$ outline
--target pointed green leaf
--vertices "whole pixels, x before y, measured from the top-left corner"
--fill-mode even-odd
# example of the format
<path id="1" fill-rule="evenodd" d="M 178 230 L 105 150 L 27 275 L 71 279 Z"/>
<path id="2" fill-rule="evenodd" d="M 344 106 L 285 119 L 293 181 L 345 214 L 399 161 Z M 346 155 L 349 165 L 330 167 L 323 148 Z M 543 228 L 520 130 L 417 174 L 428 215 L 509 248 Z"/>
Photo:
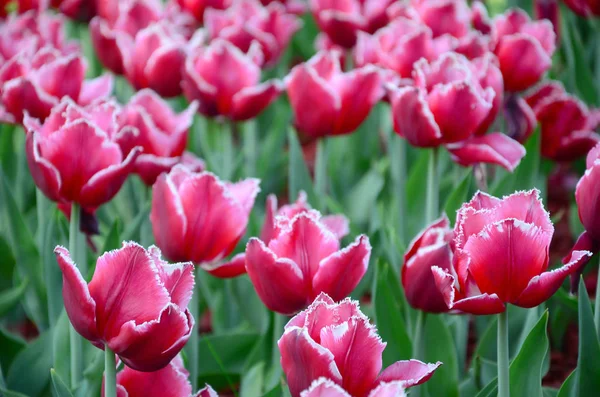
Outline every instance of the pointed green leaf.
<path id="1" fill-rule="evenodd" d="M 431 315 L 427 315 L 425 322 L 424 343 L 424 357 L 426 362 L 435 362 L 439 361 L 444 364 L 436 370 L 436 374 L 425 384 L 430 396 L 435 396 L 458 397 L 459 393 L 458 368 L 456 352 L 452 335 L 448 327 L 444 322 L 441 316 Z"/>
<path id="2" fill-rule="evenodd" d="M 0 317 L 6 313 L 12 309 L 20 300 L 24 294 L 29 283 L 28 279 L 26 277 L 21 283 L 21 284 L 11 289 L 4 291 L 0 294 Z"/>
<path id="3" fill-rule="evenodd" d="M 577 377 L 576 396 L 595 396 L 600 390 L 600 345 L 594 323 L 594 317 L 590 300 L 582 278 L 581 279 L 579 285 L 579 351 L 577 367 Z"/>
<path id="4" fill-rule="evenodd" d="M 51 368 L 50 372 L 51 374 L 52 386 L 51 391 L 53 397 L 73 397 L 73 395 L 67 386 L 55 370 Z"/>
<path id="5" fill-rule="evenodd" d="M 301 148 L 297 136 L 296 132 L 292 127 L 288 131 L 289 158 L 288 179 L 288 197 L 291 202 L 295 201 L 299 192 L 303 190 L 307 193 L 310 204 L 315 208 L 320 208 L 320 204 L 319 197 L 316 196 L 312 180 L 307 166 L 305 162 Z"/>

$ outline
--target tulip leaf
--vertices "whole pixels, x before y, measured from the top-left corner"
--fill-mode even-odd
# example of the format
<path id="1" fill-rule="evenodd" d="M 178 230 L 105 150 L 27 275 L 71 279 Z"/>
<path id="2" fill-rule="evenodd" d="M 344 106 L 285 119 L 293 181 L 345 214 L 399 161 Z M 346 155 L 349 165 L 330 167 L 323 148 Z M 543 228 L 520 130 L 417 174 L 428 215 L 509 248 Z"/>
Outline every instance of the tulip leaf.
<path id="1" fill-rule="evenodd" d="M 26 342 L 21 338 L 8 332 L 2 328 L 0 328 L 0 366 L 6 369 L 10 368 L 11 365 L 16 356 L 26 347 Z"/>
<path id="2" fill-rule="evenodd" d="M 413 163 L 409 170 L 407 181 L 405 187 L 407 194 L 406 198 L 407 220 L 407 236 L 414 236 L 425 226 L 423 220 L 423 215 L 425 211 L 425 204 L 426 190 L 429 155 L 429 150 L 420 150 L 417 160 Z"/>
<path id="3" fill-rule="evenodd" d="M 51 391 L 53 397 L 73 397 L 73 395 L 65 383 L 54 369 L 50 369 L 52 385 Z"/>
<path id="4" fill-rule="evenodd" d="M 29 283 L 28 279 L 24 278 L 20 285 L 8 290 L 4 291 L 0 294 L 0 317 L 6 313 L 12 309 L 20 300 L 24 294 Z"/>
<path id="5" fill-rule="evenodd" d="M 424 339 L 424 355 L 425 361 L 433 363 L 439 361 L 444 364 L 437 369 L 435 375 L 425 384 L 430 396 L 437 396 L 458 397 L 459 393 L 458 368 L 458 364 L 457 355 L 452 334 L 447 326 L 444 322 L 441 316 L 433 315 L 427 315 L 425 320 Z"/>
<path id="6" fill-rule="evenodd" d="M 199 374 L 219 374 L 224 370 L 228 373 L 241 373 L 246 359 L 253 348 L 260 334 L 253 332 L 236 332 L 218 335 L 202 336 L 199 342 Z"/>
<path id="7" fill-rule="evenodd" d="M 375 202 L 385 183 L 384 177 L 377 168 L 372 168 L 369 172 L 364 175 L 346 196 L 345 205 L 347 209 L 347 214 L 352 221 L 363 225 L 369 219 L 372 210 L 375 206 Z"/>
<path id="8" fill-rule="evenodd" d="M 48 331 L 43 333 L 34 341 L 27 345 L 27 347 L 18 353 L 9 369 L 6 380 L 8 389 L 20 392 L 32 397 L 40 396 L 44 390 L 49 385 L 50 377 L 50 369 L 52 365 L 52 352 L 51 333 Z"/>
<path id="9" fill-rule="evenodd" d="M 121 239 L 122 221 L 118 218 L 114 220 L 114 221 L 106 237 L 103 245 L 102 252 L 106 252 L 120 248 L 122 240 Z"/>
<path id="10" fill-rule="evenodd" d="M 66 311 L 63 310 L 58 319 L 58 320 L 53 329 L 52 336 L 52 350 L 56 357 L 53 364 L 55 370 L 65 381 L 70 382 L 70 323 Z"/>
<path id="11" fill-rule="evenodd" d="M 264 381 L 264 371 L 265 363 L 261 361 L 252 367 L 242 376 L 240 388 L 240 397 L 249 397 L 260 396 L 262 393 Z"/>
<path id="12" fill-rule="evenodd" d="M 577 374 L 577 370 L 574 370 L 565 380 L 561 386 L 557 395 L 557 397 L 577 397 L 575 393 L 576 393 L 577 382 L 578 378 Z"/>
<path id="13" fill-rule="evenodd" d="M 600 345 L 594 323 L 594 317 L 590 300 L 582 277 L 579 284 L 579 350 L 577 368 L 576 396 L 591 396 L 596 395 L 600 389 Z"/>
<path id="14" fill-rule="evenodd" d="M 4 397 L 30 397 L 30 396 L 4 388 L 5 387 L 0 387 L 0 395 Z"/>
<path id="15" fill-rule="evenodd" d="M 296 199 L 300 191 L 303 190 L 307 193 L 309 202 L 314 208 L 320 209 L 321 205 L 320 198 L 316 195 L 311 177 L 298 140 L 296 132 L 292 127 L 288 131 L 289 158 L 288 179 L 288 198 L 290 202 L 294 202 Z"/>
<path id="16" fill-rule="evenodd" d="M 384 366 L 388 366 L 400 359 L 410 359 L 412 356 L 412 344 L 407 331 L 406 323 L 402 317 L 403 309 L 403 305 L 396 299 L 392 289 L 392 284 L 399 284 L 399 278 L 395 274 L 387 263 L 379 262 L 376 266 L 373 290 L 373 305 L 375 313 L 375 321 L 380 335 L 387 344 L 386 348 L 383 353 L 383 362 Z"/>

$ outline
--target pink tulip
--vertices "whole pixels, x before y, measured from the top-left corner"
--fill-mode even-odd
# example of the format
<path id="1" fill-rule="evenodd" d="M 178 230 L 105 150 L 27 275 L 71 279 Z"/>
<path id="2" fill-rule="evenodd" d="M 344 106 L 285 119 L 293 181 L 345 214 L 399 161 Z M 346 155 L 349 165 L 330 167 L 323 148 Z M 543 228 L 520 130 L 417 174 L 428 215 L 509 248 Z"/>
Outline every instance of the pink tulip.
<path id="1" fill-rule="evenodd" d="M 266 6 L 273 3 L 280 3 L 284 5 L 288 13 L 294 14 L 299 16 L 305 13 L 307 8 L 305 2 L 302 0 L 260 0 L 262 4 Z"/>
<path id="2" fill-rule="evenodd" d="M 194 284 L 193 265 L 189 263 L 168 264 L 161 259 L 160 252 L 156 247 L 150 247 L 147 251 L 136 243 L 128 242 L 120 249 L 103 254 L 98 260 L 92 280 L 87 285 L 66 248 L 58 246 L 55 251 L 63 276 L 63 295 L 66 311 L 75 330 L 97 347 L 103 349 L 106 344 L 129 367 L 137 371 L 150 372 L 165 368 L 185 345 L 192 331 L 194 320 L 187 307 L 191 298 Z"/>
<path id="3" fill-rule="evenodd" d="M 259 179 L 248 179 L 235 183 L 223 182 L 210 172 L 196 173 L 181 165 L 176 165 L 169 173 L 160 175 L 153 187 L 151 219 L 154 236 L 157 244 L 169 259 L 176 261 L 191 261 L 218 277 L 234 277 L 245 272 L 244 262 L 235 257 L 228 263 L 223 263 L 225 258 L 230 255 L 245 232 L 251 210 L 259 190 Z"/>
<path id="4" fill-rule="evenodd" d="M 564 0 L 564 3 L 574 12 L 580 16 L 587 18 L 596 17 L 600 16 L 600 2 L 597 0 Z"/>
<path id="5" fill-rule="evenodd" d="M 587 157 L 587 170 L 577 184 L 575 195 L 580 220 L 585 228 L 585 232 L 591 239 L 595 243 L 590 245 L 590 248 L 597 248 L 600 243 L 600 207 L 597 199 L 600 195 L 600 144 L 597 144 L 589 153 Z"/>
<path id="6" fill-rule="evenodd" d="M 434 266 L 432 270 L 435 281 L 447 304 L 450 309 L 479 315 L 505 312 L 507 303 L 526 308 L 535 307 L 550 298 L 558 289 L 566 278 L 580 268 L 591 253 L 587 251 L 574 251 L 569 263 L 557 269 L 548 272 L 549 258 L 549 247 L 554 231 L 549 215 L 544 209 L 537 190 L 533 190 L 526 192 L 518 192 L 501 199 L 479 192 L 458 211 L 455 228 L 454 251 L 454 273 Z"/>
<path id="7" fill-rule="evenodd" d="M 300 392 L 300 397 L 353 397 L 345 391 L 345 390 L 329 379 L 322 377 L 313 382 L 310 387 L 301 393 Z M 401 381 L 394 381 L 392 382 L 383 382 L 369 393 L 368 397 L 406 397 L 405 389 Z"/>
<path id="8" fill-rule="evenodd" d="M 372 394 L 380 385 L 393 384 L 407 388 L 425 383 L 442 363 L 427 364 L 417 360 L 398 361 L 382 371 L 382 354 L 386 346 L 377 333 L 375 326 L 369 323 L 369 319 L 361 312 L 357 301 L 346 299 L 338 303 L 324 293 L 319 295 L 308 308 L 291 319 L 278 343 L 281 356 L 281 364 L 285 373 L 292 397 L 301 396 L 301 392 L 309 388 L 314 381 L 324 377 L 341 387 L 349 395 L 355 397 L 378 396 L 386 396 L 391 394 Z M 319 386 L 323 389 L 333 389 L 326 381 Z M 383 386 L 379 391 L 387 390 L 390 386 Z"/>
<path id="9" fill-rule="evenodd" d="M 48 0 L 0 0 L 0 18 L 5 18 L 7 15 L 8 8 L 16 8 L 17 14 L 22 14 L 31 11 L 38 13 L 40 13 L 48 9 L 50 1 Z"/>
<path id="10" fill-rule="evenodd" d="M 399 16 L 407 16 L 428 26 L 432 30 L 434 38 L 447 34 L 454 37 L 459 38 L 467 34 L 470 29 L 471 16 L 471 12 L 465 0 L 413 0 L 403 3 L 397 2 L 389 9 L 388 14 L 391 18 L 395 18 Z"/>
<path id="11" fill-rule="evenodd" d="M 208 8 L 213 9 L 224 10 L 231 6 L 233 0 L 177 0 L 178 3 L 183 10 L 188 12 L 194 16 L 197 21 L 203 22 L 205 12 Z"/>

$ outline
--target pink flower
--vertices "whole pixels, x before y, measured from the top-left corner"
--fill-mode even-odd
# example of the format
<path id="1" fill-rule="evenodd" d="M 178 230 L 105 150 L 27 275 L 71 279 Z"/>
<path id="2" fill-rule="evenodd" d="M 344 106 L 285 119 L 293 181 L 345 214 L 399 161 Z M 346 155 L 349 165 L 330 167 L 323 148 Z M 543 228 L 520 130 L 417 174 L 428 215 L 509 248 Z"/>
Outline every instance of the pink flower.
<path id="1" fill-rule="evenodd" d="M 191 101 L 196 99 L 199 103 L 199 112 L 209 117 L 222 116 L 235 121 L 247 120 L 255 117 L 274 101 L 283 90 L 282 82 L 275 80 L 271 80 L 260 84 L 262 56 L 257 46 L 251 45 L 249 51 L 245 53 L 227 41 L 220 39 L 216 39 L 207 46 L 198 48 L 189 55 L 185 63 L 183 82 L 184 95 Z"/>
<path id="2" fill-rule="evenodd" d="M 600 3 L 596 0 L 564 0 L 564 2 L 572 11 L 581 16 L 587 18 L 600 16 Z"/>
<path id="3" fill-rule="evenodd" d="M 362 31 L 372 33 L 385 26 L 389 21 L 386 11 L 387 7 L 392 4 L 395 0 L 309 0 L 309 7 L 321 31 L 327 34 L 334 43 L 346 48 L 351 48 L 355 45 L 357 37 L 357 32 Z"/>
<path id="4" fill-rule="evenodd" d="M 552 62 L 551 58 L 555 50 L 555 34 L 551 23 L 547 20 L 537 21 L 531 21 L 528 15 L 520 9 L 511 9 L 503 14 L 496 16 L 494 20 L 492 34 L 495 45 L 495 53 L 499 60 L 500 69 L 503 75 L 506 90 L 514 92 L 525 90 L 539 81 L 543 75 L 550 67 Z"/>
<path id="5" fill-rule="evenodd" d="M 554 30 L 557 43 L 561 42 L 560 41 L 560 8 L 557 0 L 534 0 L 534 6 L 535 16 L 537 20 L 543 19 L 547 19 L 552 23 Z"/>
<path id="6" fill-rule="evenodd" d="M 504 104 L 504 116 L 506 121 L 507 131 L 507 135 L 521 143 L 526 142 L 533 132 L 537 124 L 535 113 L 525 99 L 516 94 L 508 94 L 505 99 Z"/>
<path id="7" fill-rule="evenodd" d="M 566 93 L 563 86 L 557 82 L 550 82 L 540 86 L 525 99 L 532 108 L 539 123 L 542 136 L 542 146 L 541 151 L 543 156 L 558 161 L 572 161 L 584 155 L 600 141 L 600 136 L 595 132 L 600 120 L 596 119 L 584 103 L 576 97 Z"/>
<path id="8" fill-rule="evenodd" d="M 51 200 L 59 202 L 75 202 L 88 209 L 96 208 L 114 197 L 134 167 L 134 163 L 140 152 L 140 148 L 134 148 L 126 157 L 114 139 L 117 128 L 116 122 L 117 106 L 114 102 L 104 102 L 94 103 L 84 108 L 78 106 L 70 100 L 66 99 L 53 109 L 51 114 L 42 125 L 37 119 L 25 116 L 24 125 L 27 131 L 26 152 L 30 171 L 37 186 Z"/>
<path id="9" fill-rule="evenodd" d="M 48 9 L 50 1 L 48 0 L 0 0 L 0 18 L 5 18 L 7 15 L 8 8 L 12 8 L 15 7 L 18 14 L 22 14 L 31 11 L 38 13 L 40 13 Z"/>
<path id="10" fill-rule="evenodd" d="M 163 99 L 151 90 L 144 89 L 132 97 L 119 116 L 118 121 L 120 129 L 117 140 L 124 153 L 129 153 L 134 147 L 138 146 L 142 148 L 143 152 L 137 159 L 135 165 L 135 171 L 146 185 L 152 185 L 160 174 L 169 171 L 174 165 L 183 162 L 193 171 L 201 171 L 205 168 L 203 161 L 194 157 L 191 153 L 184 153 L 186 147 L 188 131 L 192 123 L 197 106 L 194 102 L 182 113 L 176 114 Z"/>
<path id="11" fill-rule="evenodd" d="M 447 304 L 450 309 L 476 314 L 495 314 L 505 311 L 507 303 L 526 308 L 535 307 L 548 299 L 558 290 L 565 279 L 583 265 L 586 257 L 592 254 L 587 251 L 575 251 L 569 263 L 562 267 L 548 272 L 549 247 L 554 231 L 549 215 L 544 209 L 536 189 L 526 192 L 518 192 L 501 199 L 479 192 L 458 211 L 454 239 L 455 252 L 454 262 L 455 274 L 437 267 L 432 268 L 435 281 Z"/>
<path id="12" fill-rule="evenodd" d="M 169 173 L 160 175 L 153 187 L 151 219 L 154 236 L 158 246 L 163 250 L 168 258 L 175 261 L 191 261 L 218 277 L 234 277 L 245 272 L 244 263 L 234 257 L 230 263 L 223 263 L 224 258 L 230 255 L 245 232 L 251 210 L 259 190 L 259 179 L 248 179 L 235 183 L 223 182 L 210 172 L 195 173 L 181 165 L 176 165 Z"/>
<path id="13" fill-rule="evenodd" d="M 585 229 L 585 233 L 593 242 L 587 249 L 593 249 L 597 251 L 600 240 L 600 209 L 598 197 L 600 197 L 600 144 L 598 144 L 588 153 L 587 160 L 587 170 L 577 184 L 575 195 L 579 217 Z"/>
<path id="14" fill-rule="evenodd" d="M 221 38 L 230 42 L 246 53 L 250 48 L 253 41 L 258 42 L 263 53 L 263 61 L 266 66 L 272 66 L 276 64 L 294 34 L 302 25 L 301 21 L 294 15 L 288 13 L 282 4 L 275 2 L 264 8 L 258 0 L 234 0 L 233 5 L 225 10 L 208 9 L 205 14 L 204 24 L 210 39 Z"/>
<path id="15" fill-rule="evenodd" d="M 369 319 L 361 312 L 357 301 L 346 299 L 338 303 L 324 293 L 318 296 L 308 308 L 291 319 L 278 343 L 281 354 L 281 364 L 285 373 L 292 397 L 301 396 L 301 392 L 309 388 L 314 381 L 324 377 L 341 387 L 348 395 L 355 397 L 378 396 L 386 396 L 386 394 L 373 394 L 373 390 L 384 384 L 399 382 L 405 389 L 420 384 L 428 380 L 442 363 L 427 364 L 417 360 L 398 361 L 382 371 L 382 354 L 386 346 L 377 333 L 375 326 L 369 323 Z M 312 385 L 316 388 L 335 390 L 328 382 L 321 381 L 321 386 Z"/>
<path id="16" fill-rule="evenodd" d="M 305 2 L 302 0 L 261 0 L 261 3 L 266 6 L 273 3 L 280 3 L 284 5 L 288 13 L 294 14 L 299 16 L 305 13 L 307 8 Z"/>
<path id="17" fill-rule="evenodd" d="M 88 22 L 96 15 L 98 7 L 97 6 L 103 3 L 116 3 L 116 0 L 52 0 L 52 4 L 54 7 L 59 9 L 62 14 L 74 20 Z"/>
<path id="18" fill-rule="evenodd" d="M 151 372 L 166 367 L 185 345 L 192 331 L 194 320 L 187 307 L 192 295 L 194 283 L 193 265 L 189 263 L 168 264 L 161 259 L 160 252 L 156 247 L 150 247 L 147 251 L 136 243 L 128 242 L 120 249 L 108 252 L 99 257 L 92 279 L 88 285 L 72 260 L 66 248 L 58 246 L 55 251 L 63 276 L 63 295 L 66 311 L 75 330 L 97 347 L 103 349 L 106 344 L 129 367 L 137 371 Z"/>
<path id="19" fill-rule="evenodd" d="M 300 397 L 353 397 L 341 387 L 332 381 L 324 377 L 321 377 L 313 382 L 310 387 L 301 393 L 300 392 Z M 383 382 L 369 393 L 368 397 L 406 397 L 405 389 L 402 381 L 393 381 L 391 382 Z"/>
<path id="20" fill-rule="evenodd" d="M 412 0 L 408 3 L 397 3 L 391 8 L 389 12 L 391 16 L 402 15 L 408 15 L 428 26 L 432 30 L 434 38 L 447 34 L 459 38 L 467 34 L 470 30 L 471 16 L 471 12 L 465 0 Z"/>
<path id="21" fill-rule="evenodd" d="M 232 0 L 177 0 L 178 3 L 183 10 L 188 12 L 192 14 L 198 21 L 202 22 L 204 17 L 205 11 L 210 8 L 213 9 L 224 10 L 228 8 L 232 4 Z"/>
<path id="22" fill-rule="evenodd" d="M 256 238 L 251 238 L 246 247 L 246 269 L 259 297 L 270 310 L 285 314 L 293 314 L 305 308 L 323 291 L 338 299 L 345 297 L 354 289 L 367 270 L 371 249 L 368 237 L 364 235 L 358 236 L 352 244 L 341 250 L 339 240 L 320 220 L 321 216 L 316 210 L 299 213 L 291 219 L 280 217 L 276 225 L 278 229 L 268 243 Z"/>
<path id="23" fill-rule="evenodd" d="M 344 73 L 341 70 L 337 54 L 333 52 L 321 51 L 307 62 L 294 67 L 286 79 L 287 92 L 295 117 L 295 125 L 299 132 L 311 138 L 316 138 L 331 135 L 338 135 L 350 133 L 357 129 L 366 118 L 374 105 L 383 96 L 382 81 L 379 71 L 374 67 L 370 65 Z"/>
<path id="24" fill-rule="evenodd" d="M 444 216 L 425 228 L 410 244 L 404 256 L 401 279 L 407 300 L 412 307 L 426 312 L 439 313 L 449 311 L 444 299 L 436 286 L 431 269 L 435 266 L 450 272 L 452 268 L 452 253 L 450 245 L 453 235 L 448 218 Z"/>

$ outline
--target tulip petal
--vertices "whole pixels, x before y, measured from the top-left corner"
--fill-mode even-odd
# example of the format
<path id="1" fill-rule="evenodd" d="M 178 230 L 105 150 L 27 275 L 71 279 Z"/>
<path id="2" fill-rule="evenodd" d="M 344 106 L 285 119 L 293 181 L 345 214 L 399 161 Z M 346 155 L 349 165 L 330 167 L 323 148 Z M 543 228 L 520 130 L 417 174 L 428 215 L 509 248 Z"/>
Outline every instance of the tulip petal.
<path id="1" fill-rule="evenodd" d="M 332 381 L 324 377 L 322 377 L 314 381 L 313 381 L 309 388 L 303 391 L 300 395 L 300 397 L 353 397 L 349 394 L 342 388 Z"/>
<path id="2" fill-rule="evenodd" d="M 279 258 L 261 241 L 255 238 L 250 238 L 246 248 L 246 269 L 258 295 L 268 308 L 279 313 L 290 314 L 304 309 L 307 303 L 307 284 L 303 274 L 298 265 L 291 260 L 284 258 Z"/>
<path id="3" fill-rule="evenodd" d="M 151 154 L 142 154 L 137 157 L 135 164 L 135 171 L 141 178 L 145 185 L 152 186 L 156 181 L 159 175 L 163 173 L 168 172 L 177 164 L 181 161 L 179 157 L 161 157 Z"/>
<path id="4" fill-rule="evenodd" d="M 404 382 L 400 381 L 394 381 L 392 382 L 383 382 L 378 385 L 375 389 L 373 389 L 369 395 L 369 397 L 406 397 L 405 388 Z"/>
<path id="5" fill-rule="evenodd" d="M 58 99 L 45 92 L 38 84 L 24 77 L 20 77 L 9 81 L 2 86 L 2 102 L 6 111 L 14 117 L 15 121 L 20 122 L 23 118 L 25 110 L 31 116 L 43 120 L 50 114 L 52 107 L 58 104 Z"/>
<path id="6" fill-rule="evenodd" d="M 524 90 L 534 85 L 551 66 L 551 58 L 546 52 L 539 42 L 533 36 L 517 33 L 502 38 L 496 50 L 496 54 L 499 60 L 500 68 L 504 77 L 505 89 L 508 91 L 516 92 Z"/>
<path id="7" fill-rule="evenodd" d="M 338 251 L 321 261 L 312 281 L 313 285 L 313 293 L 319 292 L 325 292 L 335 301 L 342 299 L 350 294 L 358 284 L 366 272 L 371 252 L 371 246 L 367 236 L 361 235 L 350 245 L 342 250 Z"/>
<path id="8" fill-rule="evenodd" d="M 526 153 L 525 149 L 521 144 L 509 137 L 501 133 L 493 133 L 479 137 L 474 137 L 458 143 L 447 145 L 447 149 L 451 154 L 453 160 L 463 166 L 470 166 L 479 163 L 496 164 L 501 166 L 511 172 L 516 168 Z"/>
<path id="9" fill-rule="evenodd" d="M 364 317 L 360 310 L 358 302 L 347 298 L 337 304 L 336 305 L 327 294 L 321 293 L 305 311 L 300 313 L 289 322 L 286 328 L 294 325 L 296 326 L 307 327 L 310 337 L 318 343 L 321 341 L 321 330 L 327 326 L 339 325 L 353 317 Z"/>
<path id="10" fill-rule="evenodd" d="M 155 90 L 159 94 L 165 97 L 175 97 L 182 93 L 181 83 L 182 79 L 182 70 L 185 60 L 185 52 L 181 45 L 165 45 L 152 53 L 147 62 L 144 68 L 144 73 L 151 89 Z"/>
<path id="11" fill-rule="evenodd" d="M 123 74 L 124 70 L 123 60 L 120 48 L 117 44 L 117 36 L 123 33 L 117 33 L 111 29 L 107 21 L 99 17 L 94 17 L 89 24 L 90 35 L 92 44 L 99 59 L 104 66 L 116 74 Z"/>
<path id="12" fill-rule="evenodd" d="M 425 92 L 419 88 L 410 86 L 394 89 L 391 93 L 391 102 L 394 125 L 394 130 L 411 144 L 418 147 L 434 147 L 439 145 L 442 138 L 442 134 L 429 107 L 425 96 Z"/>
<path id="13" fill-rule="evenodd" d="M 117 384 L 126 390 L 125 396 L 129 396 L 133 397 L 138 396 L 152 397 L 169 396 L 190 396 L 192 393 L 192 388 L 185 370 L 182 365 L 180 368 L 176 363 L 178 356 L 172 362 L 162 369 L 151 373 L 144 372 L 140 372 L 126 366 L 117 375 Z"/>
<path id="14" fill-rule="evenodd" d="M 532 278 L 521 294 L 514 303 L 515 305 L 527 308 L 535 307 L 549 299 L 560 287 L 567 277 L 580 269 L 589 259 L 593 254 L 588 251 L 575 251 L 571 253 L 570 261 L 565 265 L 554 270 L 545 272 Z"/>
<path id="15" fill-rule="evenodd" d="M 40 153 L 38 141 L 38 133 L 28 129 L 26 140 L 26 153 L 29 169 L 37 187 L 49 198 L 53 201 L 59 201 L 60 199 L 61 177 L 59 172 L 53 164 L 41 156 Z"/>
<path id="16" fill-rule="evenodd" d="M 323 216 L 320 220 L 325 226 L 331 232 L 340 240 L 344 237 L 350 233 L 349 224 L 349 220 L 343 215 L 329 215 L 327 216 Z"/>
<path id="17" fill-rule="evenodd" d="M 113 90 L 114 80 L 112 74 L 104 74 L 94 79 L 84 81 L 77 103 L 83 106 L 88 105 L 97 100 L 101 99 L 105 99 L 109 97 Z"/>
<path id="18" fill-rule="evenodd" d="M 243 209 L 247 217 L 249 215 L 254 205 L 255 199 L 257 195 L 260 191 L 260 180 L 256 178 L 247 178 L 247 179 L 234 183 L 227 184 L 228 190 L 229 192 L 236 200 Z"/>
<path id="19" fill-rule="evenodd" d="M 162 259 L 160 249 L 155 246 L 148 247 L 148 252 L 153 260 L 159 274 L 161 280 L 169 295 L 172 302 L 183 308 L 187 307 L 192 295 L 194 287 L 194 266 L 191 262 L 177 263 L 169 264 Z"/>
<path id="20" fill-rule="evenodd" d="M 35 78 L 41 89 L 50 95 L 59 99 L 65 96 L 69 97 L 75 101 L 79 98 L 85 75 L 85 66 L 83 58 L 77 55 L 60 58 L 53 62 L 42 66 L 35 74 Z"/>
<path id="21" fill-rule="evenodd" d="M 201 264 L 201 267 L 212 275 L 219 278 L 234 278 L 246 273 L 246 257 L 245 253 L 240 253 L 236 255 L 229 261 L 219 261 L 214 264 Z"/>
<path id="22" fill-rule="evenodd" d="M 328 350 L 311 339 L 308 332 L 305 328 L 292 327 L 285 330 L 283 336 L 279 339 L 278 344 L 281 355 L 281 364 L 287 377 L 287 381 L 292 397 L 298 397 L 301 392 L 309 387 L 313 381 L 321 377 L 326 377 L 339 384 L 343 381 L 339 370 L 336 365 L 333 354 Z"/>
<path id="23" fill-rule="evenodd" d="M 216 391 L 209 385 L 205 385 L 205 387 L 197 392 L 194 396 L 195 397 L 219 397 Z"/>
<path id="24" fill-rule="evenodd" d="M 406 389 L 423 383 L 430 379 L 437 368 L 443 364 L 440 361 L 434 364 L 422 362 L 418 360 L 412 359 L 411 360 L 399 361 L 384 369 L 377 379 L 378 382 L 387 382 L 400 381 Z"/>
<path id="25" fill-rule="evenodd" d="M 59 266 L 63 274 L 63 297 L 65 308 L 69 317 L 70 322 L 78 333 L 88 340 L 97 345 L 102 345 L 102 338 L 97 329 L 96 316 L 96 303 L 90 294 L 88 287 L 77 267 L 73 262 L 67 249 L 58 245 L 54 251 L 56 255 Z"/>
<path id="26" fill-rule="evenodd" d="M 279 95 L 284 89 L 283 84 L 277 80 L 273 80 L 254 86 L 244 88 L 236 93 L 233 97 L 231 116 L 232 120 L 239 121 L 247 120 L 255 117 L 270 105 Z"/>

